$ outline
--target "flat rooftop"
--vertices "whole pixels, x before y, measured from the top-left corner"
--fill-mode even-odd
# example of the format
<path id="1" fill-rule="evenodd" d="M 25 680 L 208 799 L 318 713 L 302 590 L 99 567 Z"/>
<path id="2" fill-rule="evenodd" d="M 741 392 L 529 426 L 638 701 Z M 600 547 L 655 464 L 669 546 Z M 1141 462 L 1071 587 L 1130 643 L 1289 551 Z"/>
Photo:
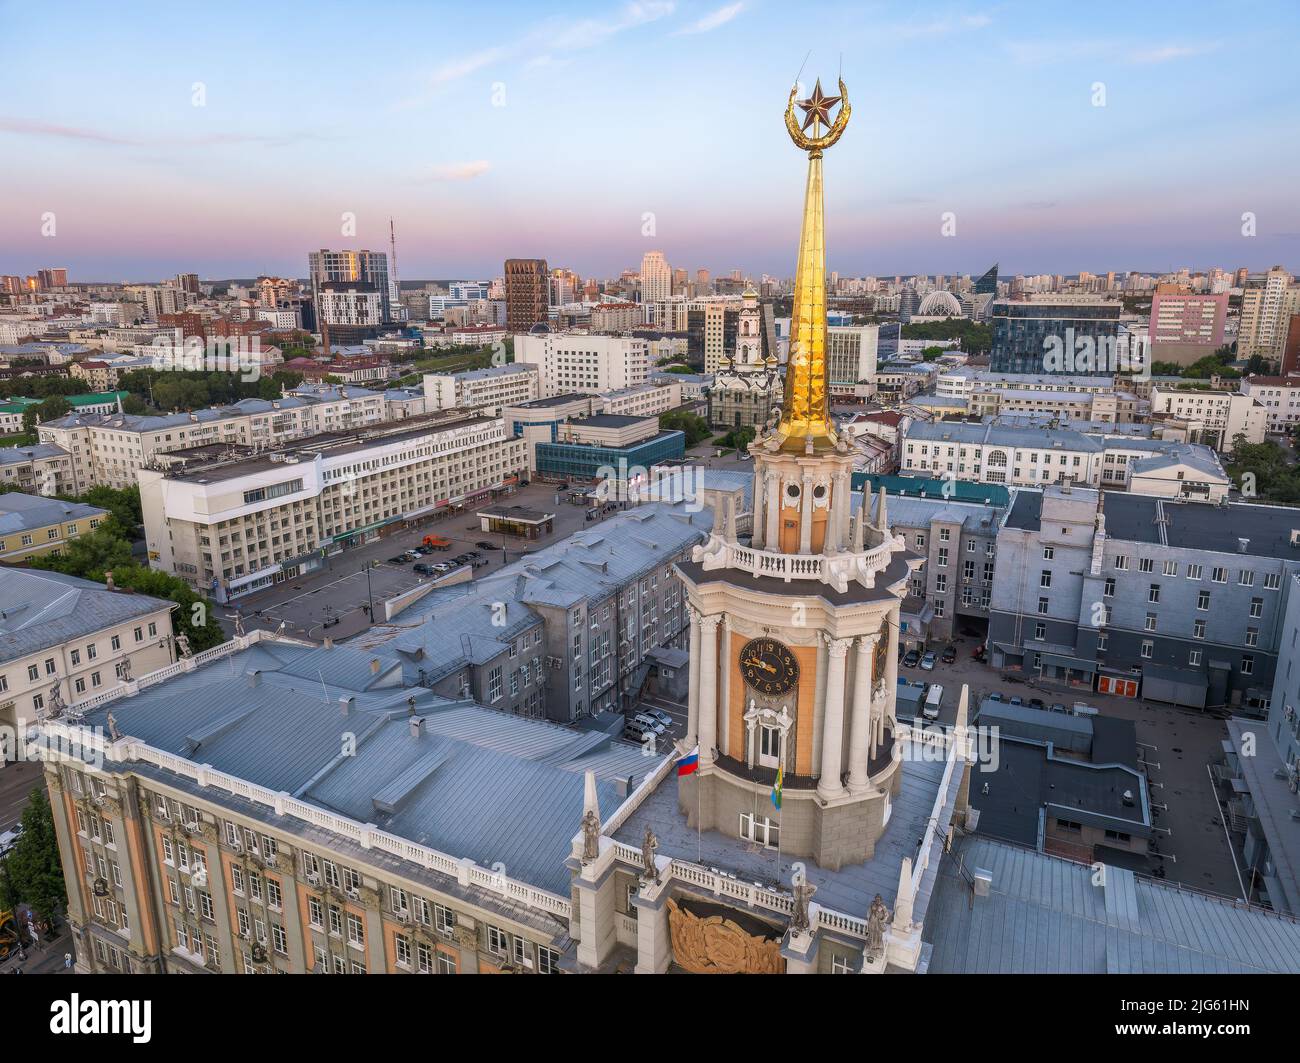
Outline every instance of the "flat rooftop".
<path id="1" fill-rule="evenodd" d="M 484 425 L 494 422 L 496 418 L 460 414 L 452 416 L 434 414 L 405 418 L 398 421 L 382 423 L 361 431 L 323 433 L 290 441 L 282 447 L 255 455 L 215 458 L 211 461 L 167 473 L 168 479 L 201 483 L 218 482 L 277 467 L 290 469 L 300 462 L 311 462 L 318 454 L 323 457 L 335 457 L 420 437 L 432 431 L 448 431 L 479 423 Z M 192 448 L 199 452 L 205 448 Z"/>

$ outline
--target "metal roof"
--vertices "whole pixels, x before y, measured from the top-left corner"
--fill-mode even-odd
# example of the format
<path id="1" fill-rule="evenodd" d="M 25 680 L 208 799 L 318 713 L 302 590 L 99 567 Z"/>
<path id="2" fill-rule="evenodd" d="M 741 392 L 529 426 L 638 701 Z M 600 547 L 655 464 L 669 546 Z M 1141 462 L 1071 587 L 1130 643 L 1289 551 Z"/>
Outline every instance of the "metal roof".
<path id="1" fill-rule="evenodd" d="M 0 659 L 1 664 L 172 606 L 171 602 L 128 591 L 110 591 L 102 584 L 55 572 L 0 566 Z"/>
<path id="2" fill-rule="evenodd" d="M 584 772 L 595 771 L 602 808 L 612 810 L 658 761 L 641 756 L 641 748 L 614 736 L 506 714 L 466 702 L 453 702 L 422 689 L 388 685 L 389 676 L 372 668 L 373 656 L 344 646 L 310 647 L 264 640 L 247 650 L 99 707 L 87 715 L 87 724 L 103 726 L 110 710 L 121 734 L 255 784 L 294 795 L 348 817 L 485 866 L 504 862 L 510 875 L 561 895 L 568 893 L 569 873 L 564 865 L 582 814 Z M 347 736 L 354 736 L 355 751 L 345 753 Z"/>
<path id="3" fill-rule="evenodd" d="M 951 856 L 943 860 L 922 938 L 933 945 L 930 973 L 994 974 L 999 973 L 1259 973 L 1300 971 L 1300 924 L 1267 911 L 1134 875 L 1131 871 L 1106 866 L 1100 874 L 1092 866 L 973 836 L 959 839 Z M 993 875 L 990 895 L 973 898 L 956 860 L 970 873 L 982 868 Z"/>

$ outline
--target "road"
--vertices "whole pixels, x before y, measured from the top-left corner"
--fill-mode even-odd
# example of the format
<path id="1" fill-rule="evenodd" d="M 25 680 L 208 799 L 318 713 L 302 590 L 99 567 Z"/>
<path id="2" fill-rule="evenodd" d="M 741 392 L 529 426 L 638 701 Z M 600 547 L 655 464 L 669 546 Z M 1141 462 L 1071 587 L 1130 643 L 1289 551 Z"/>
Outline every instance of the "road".
<path id="1" fill-rule="evenodd" d="M 31 792 L 44 784 L 41 764 L 30 761 L 19 761 L 6 764 L 0 770 L 0 833 L 10 830 L 20 819 Z"/>

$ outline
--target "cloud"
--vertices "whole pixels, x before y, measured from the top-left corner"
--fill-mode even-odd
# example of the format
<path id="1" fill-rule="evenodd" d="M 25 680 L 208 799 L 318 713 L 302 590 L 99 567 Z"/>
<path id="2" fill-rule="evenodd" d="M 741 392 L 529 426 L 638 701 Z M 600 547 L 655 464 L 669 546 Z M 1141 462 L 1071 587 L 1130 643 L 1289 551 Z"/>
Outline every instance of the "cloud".
<path id="1" fill-rule="evenodd" d="M 1219 47 L 1216 42 L 1188 45 L 1168 44 L 1137 49 L 1131 52 L 1128 57 L 1129 62 L 1140 64 L 1157 64 L 1184 58 L 1191 58 L 1215 51 Z"/>
<path id="2" fill-rule="evenodd" d="M 490 171 L 492 165 L 486 160 L 457 162 L 436 165 L 430 168 L 426 175 L 426 179 L 434 181 L 442 181 L 451 182 L 472 180 Z"/>
<path id="3" fill-rule="evenodd" d="M 473 53 L 435 69 L 429 76 L 430 83 L 436 86 L 459 80 L 495 62 L 508 57 L 509 53 L 506 48 L 498 46 Z"/>
<path id="4" fill-rule="evenodd" d="M 742 12 L 745 6 L 743 2 L 737 2 L 722 7 L 702 17 L 695 22 L 675 32 L 676 36 L 707 33 L 730 22 Z"/>
<path id="5" fill-rule="evenodd" d="M 611 15 L 575 20 L 550 19 L 534 27 L 516 40 L 480 50 L 436 68 L 426 78 L 423 93 L 397 104 L 401 109 L 425 104 L 442 89 L 492 65 L 523 59 L 527 69 L 564 65 L 558 54 L 590 49 L 621 33 L 670 16 L 675 10 L 674 0 L 633 0 Z"/>
<path id="6" fill-rule="evenodd" d="M 986 28 L 993 22 L 991 16 L 983 13 L 962 15 L 947 15 L 923 22 L 908 22 L 882 26 L 880 34 L 884 38 L 911 39 L 940 36 Z"/>
<path id="7" fill-rule="evenodd" d="M 1043 65 L 1087 58 L 1117 59 L 1131 64 L 1144 65 L 1157 64 L 1206 54 L 1217 49 L 1217 43 L 1185 45 L 1171 44 L 1139 46 L 1114 39 L 1011 41 L 1005 45 L 1007 51 L 1018 63 L 1029 65 Z"/>
<path id="8" fill-rule="evenodd" d="M 247 133 L 215 133 L 181 137 L 131 137 L 105 132 L 91 128 L 67 126 L 55 123 L 31 121 L 0 116 L 0 131 L 23 135 L 59 139 L 90 141 L 110 145 L 132 147 L 201 146 L 247 144 L 260 144 L 268 146 L 282 146 L 306 139 L 314 139 L 312 134 L 299 134 L 276 136 Z"/>

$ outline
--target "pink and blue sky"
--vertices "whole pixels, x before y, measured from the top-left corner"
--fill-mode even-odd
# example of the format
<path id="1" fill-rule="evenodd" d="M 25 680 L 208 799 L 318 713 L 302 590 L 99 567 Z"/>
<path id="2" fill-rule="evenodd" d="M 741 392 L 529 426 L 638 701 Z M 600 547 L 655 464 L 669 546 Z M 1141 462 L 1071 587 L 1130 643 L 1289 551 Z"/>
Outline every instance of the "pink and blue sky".
<path id="1" fill-rule="evenodd" d="M 388 216 L 396 218 L 403 278 L 496 276 L 507 256 L 538 256 L 596 277 L 637 266 L 645 249 L 663 249 L 673 265 L 785 275 L 792 271 L 805 165 L 781 125 L 786 95 L 808 51 L 804 80 L 831 90 L 841 63 L 854 108 L 849 130 L 826 159 L 828 266 L 845 274 L 977 273 L 996 260 L 1007 273 L 1300 265 L 1300 119 L 1293 77 L 1300 11 L 1291 0 L 1242 8 L 1216 2 L 1050 4 L 1035 0 L 973 5 L 692 0 L 544 4 L 536 2 L 163 5 L 0 2 L 6 60 L 0 67 L 0 273 L 67 265 L 74 280 L 149 280 L 189 270 L 210 278 L 305 273 L 309 248 L 387 245 Z M 339 235 L 343 212 L 356 215 L 356 237 Z M 941 217 L 956 213 L 956 237 L 940 237 Z M 1242 216 L 1254 213 L 1257 236 L 1242 237 Z M 54 212 L 56 236 L 41 235 L 44 213 Z M 655 236 L 642 236 L 643 214 L 654 213 Z"/>

